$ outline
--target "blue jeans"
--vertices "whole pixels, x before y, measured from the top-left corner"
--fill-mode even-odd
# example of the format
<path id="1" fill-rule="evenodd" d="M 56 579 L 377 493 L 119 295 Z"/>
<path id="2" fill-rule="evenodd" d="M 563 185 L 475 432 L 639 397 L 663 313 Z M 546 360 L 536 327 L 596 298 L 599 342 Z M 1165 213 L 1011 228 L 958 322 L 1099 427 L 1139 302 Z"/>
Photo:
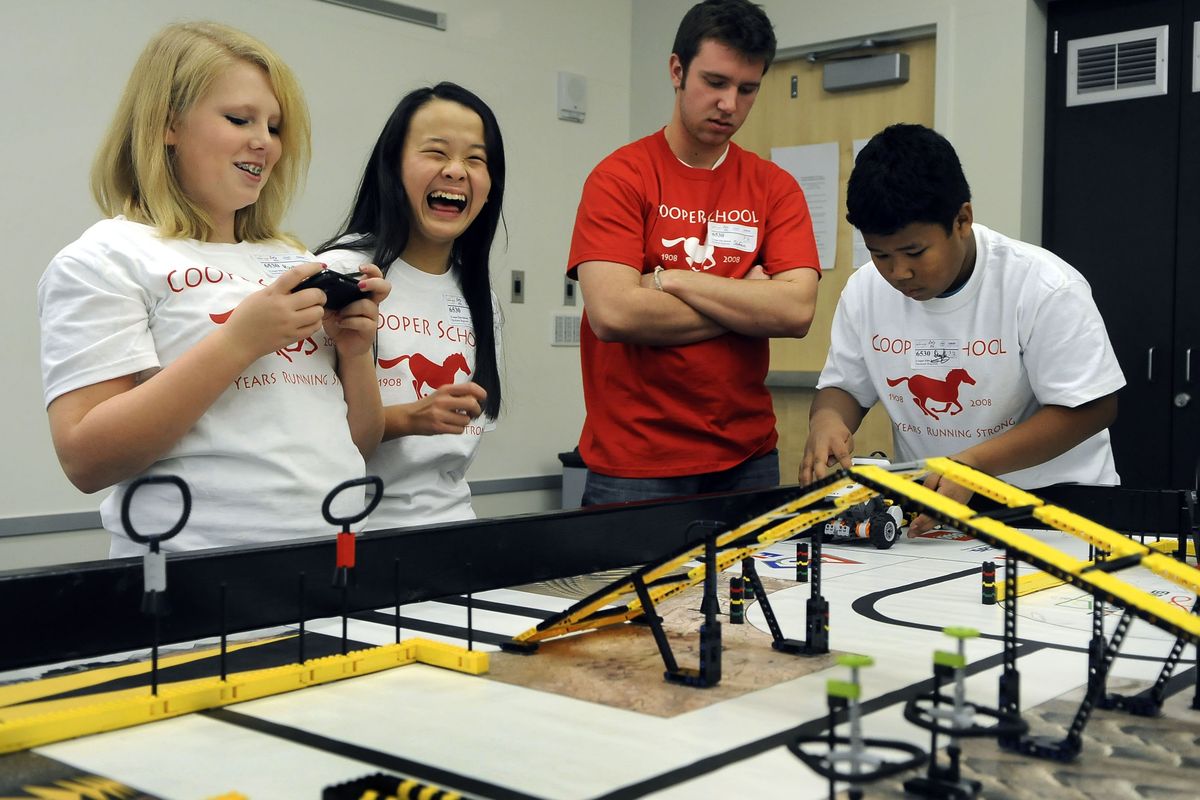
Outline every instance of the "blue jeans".
<path id="1" fill-rule="evenodd" d="M 694 475 L 663 478 L 623 478 L 604 475 L 588 470 L 582 502 L 583 506 L 597 505 L 750 489 L 774 488 L 780 484 L 778 450 L 773 450 L 767 454 L 747 461 L 726 470 Z"/>

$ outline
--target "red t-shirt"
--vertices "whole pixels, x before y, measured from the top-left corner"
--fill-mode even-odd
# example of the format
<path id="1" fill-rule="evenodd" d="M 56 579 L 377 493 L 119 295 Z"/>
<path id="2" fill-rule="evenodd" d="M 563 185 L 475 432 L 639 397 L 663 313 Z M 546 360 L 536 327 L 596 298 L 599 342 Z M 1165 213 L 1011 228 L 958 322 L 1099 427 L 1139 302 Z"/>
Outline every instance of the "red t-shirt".
<path id="1" fill-rule="evenodd" d="M 573 234 L 568 272 L 587 261 L 608 261 L 632 266 L 647 274 L 660 264 L 667 269 L 689 269 L 740 279 L 756 264 L 772 274 L 799 267 L 820 268 L 806 200 L 796 181 L 778 166 L 731 144 L 724 162 L 714 170 L 692 168 L 677 160 L 660 131 L 615 151 L 595 168 L 585 183 Z M 580 443 L 581 457 L 592 471 L 620 477 L 671 477 L 725 470 L 772 449 L 777 440 L 771 397 L 764 384 L 769 362 L 768 340 L 731 333 L 681 347 L 599 342 L 592 331 L 585 311 L 581 334 L 581 358 L 586 417 Z"/>

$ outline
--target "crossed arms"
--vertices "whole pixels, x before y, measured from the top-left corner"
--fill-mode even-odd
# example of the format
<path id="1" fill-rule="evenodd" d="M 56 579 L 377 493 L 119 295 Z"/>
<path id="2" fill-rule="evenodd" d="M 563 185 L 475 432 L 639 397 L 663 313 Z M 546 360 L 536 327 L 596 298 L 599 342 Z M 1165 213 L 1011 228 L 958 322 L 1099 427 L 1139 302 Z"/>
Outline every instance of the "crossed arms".
<path id="1" fill-rule="evenodd" d="M 579 264 L 577 271 L 593 332 L 602 341 L 661 346 L 685 345 L 710 339 L 731 331 L 749 336 L 801 338 L 806 335 L 813 318 L 819 274 L 811 268 L 797 268 L 768 275 L 757 265 L 742 280 L 682 269 L 665 270 L 658 273 L 662 291 L 657 290 L 652 272 L 644 275 L 634 267 L 607 261 L 590 261 Z"/>

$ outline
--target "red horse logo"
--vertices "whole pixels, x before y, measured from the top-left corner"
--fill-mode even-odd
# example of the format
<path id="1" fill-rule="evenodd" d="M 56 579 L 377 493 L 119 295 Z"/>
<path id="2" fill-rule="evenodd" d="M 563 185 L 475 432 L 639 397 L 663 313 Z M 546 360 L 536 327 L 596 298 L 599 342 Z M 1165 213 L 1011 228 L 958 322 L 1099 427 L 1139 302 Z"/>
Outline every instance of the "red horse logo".
<path id="1" fill-rule="evenodd" d="M 975 381 L 963 368 L 956 368 L 949 371 L 944 381 L 921 375 L 915 375 L 886 380 L 889 386 L 894 387 L 908 380 L 908 387 L 919 408 L 927 415 L 937 421 L 940 417 L 926 405 L 930 401 L 945 403 L 944 407 L 937 409 L 938 414 L 948 412 L 953 416 L 962 411 L 963 407 L 958 399 L 959 388 L 962 383 L 975 385 Z"/>
<path id="2" fill-rule="evenodd" d="M 470 371 L 464 355 L 460 353 L 451 353 L 440 366 L 420 353 L 405 355 L 392 359 L 380 359 L 378 363 L 384 369 L 390 369 L 409 359 L 409 368 L 414 378 L 413 385 L 416 396 L 421 399 L 421 386 L 425 385 L 434 390 L 441 386 L 453 383 L 458 372 L 469 375 Z"/>

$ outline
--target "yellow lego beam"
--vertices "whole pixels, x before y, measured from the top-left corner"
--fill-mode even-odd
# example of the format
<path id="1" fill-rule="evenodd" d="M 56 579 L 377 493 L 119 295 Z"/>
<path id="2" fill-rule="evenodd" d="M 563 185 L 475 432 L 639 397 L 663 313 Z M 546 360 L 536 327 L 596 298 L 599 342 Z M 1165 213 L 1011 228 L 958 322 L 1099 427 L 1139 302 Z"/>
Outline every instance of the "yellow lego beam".
<path id="1" fill-rule="evenodd" d="M 929 470 L 949 478 L 955 482 L 995 501 L 1013 507 L 1040 506 L 1045 503 L 1038 497 L 987 474 L 945 457 L 928 458 L 924 463 Z"/>
<path id="2" fill-rule="evenodd" d="M 283 666 L 231 674 L 223 682 L 218 676 L 160 685 L 156 696 L 144 688 L 33 703 L 0 708 L 0 753 L 13 752 L 55 742 L 264 697 L 418 662 L 479 675 L 488 670 L 488 654 L 423 639 L 410 639 L 402 642 Z"/>
<path id="3" fill-rule="evenodd" d="M 1041 571 L 1025 575 L 1018 575 L 1016 579 L 1017 585 L 1016 595 L 1020 597 L 1062 585 L 1067 582 L 1055 576 Z M 1005 581 L 997 580 L 995 588 L 995 602 L 1003 602 L 1006 598 Z"/>
<path id="4" fill-rule="evenodd" d="M 1200 644 L 1200 617 L 1162 600 L 1110 573 L 1072 557 L 1058 549 L 992 518 L 979 515 L 966 506 L 876 466 L 858 466 L 848 470 L 860 482 L 881 492 L 913 502 L 923 510 L 952 521 L 955 526 L 995 546 L 1012 549 L 1025 561 L 1094 595 L 1127 608 L 1141 618 L 1195 644 Z M 1158 553 L 1116 532 L 1059 507 L 1047 505 L 1033 495 L 949 459 L 937 458 L 925 461 L 929 469 L 1012 507 L 1032 506 L 1032 513 L 1043 522 L 1082 538 L 1110 552 L 1112 559 L 1133 554 L 1140 557 L 1141 565 L 1191 591 L 1200 591 L 1200 570 Z"/>
<path id="5" fill-rule="evenodd" d="M 1066 510 L 1046 503 L 1030 493 L 947 458 L 931 458 L 918 469 L 893 471 L 869 464 L 840 471 L 838 479 L 808 492 L 795 500 L 717 536 L 717 570 L 723 570 L 769 545 L 840 514 L 843 510 L 880 493 L 910 503 L 994 545 L 1015 550 L 1023 560 L 1050 573 L 1049 577 L 1033 576 L 1047 584 L 1058 579 L 1132 609 L 1139 617 L 1200 644 L 1200 618 L 1165 602 L 1090 564 L 1076 559 L 997 520 L 977 515 L 971 508 L 924 487 L 916 481 L 931 470 L 1000 503 L 1016 508 L 1028 507 L 1033 516 L 1059 529 L 1080 537 L 1111 553 L 1111 558 L 1135 555 L 1141 565 L 1193 592 L 1200 592 L 1200 571 Z M 564 613 L 514 637 L 515 642 L 536 643 L 570 633 L 595 629 L 634 618 L 644 613 L 630 577 L 578 602 Z M 686 569 L 686 564 L 703 558 L 704 544 L 698 544 L 640 574 L 651 600 L 656 603 L 703 581 L 706 568 L 703 564 Z M 861 485 L 832 500 L 832 508 L 805 510 L 855 482 Z M 734 542 L 744 542 L 753 533 L 751 543 L 729 550 Z"/>
<path id="6" fill-rule="evenodd" d="M 1017 576 L 1017 596 L 1024 596 L 1048 589 L 1063 585 L 1066 581 L 1044 572 L 1038 571 L 1033 573 Z M 1178 549 L 1178 543 L 1173 539 L 1163 539 L 1150 543 L 1146 546 L 1157 553 L 1173 557 Z M 1002 602 L 1005 598 L 1005 585 L 1002 580 L 996 583 L 996 602 Z M 1185 553 L 1190 557 L 1195 557 L 1195 549 L 1192 543 L 1188 541 Z M 1089 561 L 1086 565 L 1091 566 L 1095 562 Z"/>
<path id="7" fill-rule="evenodd" d="M 147 674 L 152 670 L 150 661 L 140 661 L 121 663 L 74 673 L 0 686 L 0 708 L 82 689 L 127 677 Z M 219 647 L 162 656 L 158 662 L 159 670 L 214 657 L 220 653 Z M 230 653 L 294 637 L 294 635 L 286 635 L 227 645 L 226 652 Z"/>
<path id="8" fill-rule="evenodd" d="M 936 458 L 925 461 L 929 468 L 962 485 L 1010 507 L 1033 506 L 1031 513 L 1034 518 L 1058 530 L 1072 534 L 1109 553 L 1110 557 L 1143 556 L 1143 565 L 1153 572 L 1183 588 L 1200 593 L 1200 571 L 1174 559 L 1160 555 L 1145 545 L 1066 509 L 1046 504 L 1035 496 L 990 476 L 947 458 Z"/>
<path id="9" fill-rule="evenodd" d="M 868 499 L 875 492 L 864 487 L 858 487 L 843 495 L 832 499 L 833 507 L 819 510 L 803 510 L 829 497 L 833 492 L 851 485 L 853 478 L 844 477 L 806 493 L 800 497 L 717 536 L 717 572 L 723 571 L 765 547 L 841 514 L 845 509 Z M 536 643 L 576 632 L 596 629 L 635 618 L 644 614 L 641 600 L 637 597 L 632 578 L 625 578 L 581 601 L 561 614 L 513 637 L 515 642 Z M 691 562 L 703 559 L 705 546 L 700 543 L 644 572 L 641 577 L 653 602 L 657 603 L 702 582 L 706 571 L 704 564 L 684 569 Z M 756 532 L 751 544 L 732 549 L 727 548 Z"/>

